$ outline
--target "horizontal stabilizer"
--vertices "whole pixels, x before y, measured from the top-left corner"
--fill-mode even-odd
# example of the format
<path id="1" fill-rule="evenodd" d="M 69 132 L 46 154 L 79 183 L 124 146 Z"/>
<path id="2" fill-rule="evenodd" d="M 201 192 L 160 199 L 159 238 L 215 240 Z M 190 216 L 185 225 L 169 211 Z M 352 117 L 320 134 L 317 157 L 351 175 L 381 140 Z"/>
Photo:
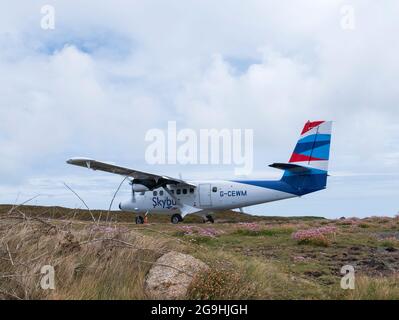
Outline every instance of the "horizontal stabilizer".
<path id="1" fill-rule="evenodd" d="M 270 167 L 287 171 L 289 171 L 293 173 L 310 173 L 311 171 L 311 169 L 310 168 L 299 165 L 288 163 L 274 163 L 268 166 L 270 166 Z"/>

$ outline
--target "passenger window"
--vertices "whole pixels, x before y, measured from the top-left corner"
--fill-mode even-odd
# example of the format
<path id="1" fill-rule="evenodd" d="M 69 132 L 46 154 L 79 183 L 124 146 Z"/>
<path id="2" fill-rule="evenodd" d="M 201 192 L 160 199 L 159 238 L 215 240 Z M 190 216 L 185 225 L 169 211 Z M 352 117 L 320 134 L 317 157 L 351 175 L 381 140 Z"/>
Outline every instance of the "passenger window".
<path id="1" fill-rule="evenodd" d="M 157 191 L 153 191 L 153 196 L 157 196 Z"/>
<path id="2" fill-rule="evenodd" d="M 217 192 L 217 187 L 213 187 L 212 190 L 213 192 Z"/>
<path id="3" fill-rule="evenodd" d="M 159 193 L 161 197 L 162 196 L 163 196 L 164 193 L 162 189 Z"/>
<path id="4" fill-rule="evenodd" d="M 181 189 L 177 189 L 176 191 L 177 195 L 180 195 L 181 193 Z"/>
<path id="5" fill-rule="evenodd" d="M 194 193 L 194 188 L 190 188 L 190 192 L 191 194 Z"/>
<path id="6" fill-rule="evenodd" d="M 170 190 L 172 195 L 173 194 L 175 193 L 175 190 Z"/>
<path id="7" fill-rule="evenodd" d="M 187 194 L 187 189 L 183 189 L 183 194 Z"/>

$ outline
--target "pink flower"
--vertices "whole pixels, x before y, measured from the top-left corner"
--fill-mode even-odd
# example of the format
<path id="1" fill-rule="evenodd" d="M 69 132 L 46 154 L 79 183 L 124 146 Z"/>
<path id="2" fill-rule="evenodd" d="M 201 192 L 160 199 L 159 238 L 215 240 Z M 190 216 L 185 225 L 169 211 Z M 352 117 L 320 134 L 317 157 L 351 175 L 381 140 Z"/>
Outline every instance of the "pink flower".
<path id="1" fill-rule="evenodd" d="M 292 234 L 292 238 L 295 240 L 299 241 L 303 241 L 320 238 L 325 236 L 326 235 L 332 234 L 336 233 L 337 229 L 336 227 L 332 226 L 326 226 L 324 227 L 316 228 L 304 230 L 300 230 Z"/>
<path id="2" fill-rule="evenodd" d="M 241 230 L 242 229 L 253 231 L 258 231 L 260 230 L 260 226 L 256 223 L 240 223 L 238 224 Z"/>
<path id="3" fill-rule="evenodd" d="M 295 262 L 301 262 L 306 261 L 306 258 L 302 256 L 294 256 L 293 259 Z"/>
<path id="4" fill-rule="evenodd" d="M 184 232 L 184 235 L 192 236 L 193 235 L 197 235 L 205 237 L 211 237 L 213 238 L 218 236 L 224 233 L 222 230 L 218 230 L 213 228 L 205 228 L 194 226 L 182 226 L 178 228 Z"/>

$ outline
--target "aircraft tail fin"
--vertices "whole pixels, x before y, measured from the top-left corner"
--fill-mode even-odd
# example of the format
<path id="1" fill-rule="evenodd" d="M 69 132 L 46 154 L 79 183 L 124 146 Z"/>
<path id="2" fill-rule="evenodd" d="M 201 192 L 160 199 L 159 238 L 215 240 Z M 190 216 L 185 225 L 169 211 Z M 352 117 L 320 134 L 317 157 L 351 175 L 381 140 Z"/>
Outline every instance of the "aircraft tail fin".
<path id="1" fill-rule="evenodd" d="M 310 121 L 306 123 L 295 148 L 289 161 L 290 163 L 320 170 L 328 171 L 328 165 L 329 161 L 331 137 L 332 125 L 332 121 L 316 121 L 310 122 Z"/>
<path id="2" fill-rule="evenodd" d="M 320 190 L 325 189 L 327 184 L 328 168 L 330 152 L 331 137 L 332 125 L 331 121 L 310 121 L 306 123 L 290 159 L 288 164 L 273 164 L 272 167 L 278 168 L 284 170 L 284 174 L 282 180 L 299 191 L 304 194 Z"/>

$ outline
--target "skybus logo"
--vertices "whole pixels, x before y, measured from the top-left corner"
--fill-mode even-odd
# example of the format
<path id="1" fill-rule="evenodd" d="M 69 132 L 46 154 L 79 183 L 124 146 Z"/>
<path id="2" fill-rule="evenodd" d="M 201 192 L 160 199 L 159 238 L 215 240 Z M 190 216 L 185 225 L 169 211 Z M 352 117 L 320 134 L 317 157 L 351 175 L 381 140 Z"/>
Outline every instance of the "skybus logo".
<path id="1" fill-rule="evenodd" d="M 153 208 L 160 207 L 166 209 L 164 208 L 170 209 L 177 204 L 175 200 L 168 197 L 165 198 L 167 199 L 161 199 L 158 197 L 153 197 L 152 200 Z"/>
<path id="2" fill-rule="evenodd" d="M 235 175 L 247 175 L 251 173 L 253 169 L 253 129 L 200 129 L 198 132 L 192 129 L 185 128 L 178 131 L 177 126 L 175 121 L 169 121 L 167 131 L 155 128 L 148 130 L 145 136 L 145 141 L 150 143 L 145 152 L 145 159 L 148 164 L 201 164 L 206 165 L 210 164 L 217 165 L 235 165 L 234 171 Z"/>

